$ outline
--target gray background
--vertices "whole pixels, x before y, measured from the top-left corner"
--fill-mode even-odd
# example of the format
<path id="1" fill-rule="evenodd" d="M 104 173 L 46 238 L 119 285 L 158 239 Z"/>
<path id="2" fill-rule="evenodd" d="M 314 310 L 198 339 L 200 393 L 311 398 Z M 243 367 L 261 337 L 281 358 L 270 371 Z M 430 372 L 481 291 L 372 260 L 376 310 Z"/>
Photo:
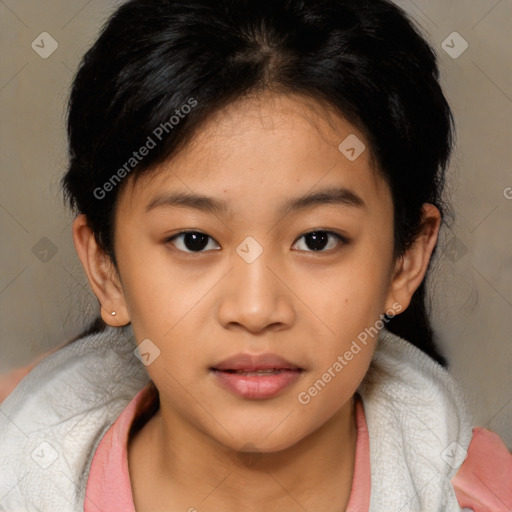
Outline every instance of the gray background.
<path id="1" fill-rule="evenodd" d="M 455 223 L 444 231 L 429 284 L 433 294 L 432 313 L 443 350 L 474 409 L 477 423 L 497 432 L 512 448 L 512 356 L 510 325 L 512 314 L 512 262 L 510 221 L 512 212 L 512 67 L 512 0 L 405 0 L 397 2 L 415 18 L 439 54 L 443 85 L 457 120 L 458 140 L 451 167 L 448 190 L 455 212 Z M 0 0 L 0 30 L 2 61 L 0 72 L 0 302 L 0 374 L 25 363 L 80 332 L 98 310 L 75 252 L 71 236 L 71 217 L 60 196 L 59 180 L 66 167 L 65 106 L 72 77 L 81 56 L 93 41 L 102 23 L 119 2 L 101 0 Z M 58 49 L 44 60 L 31 46 L 46 31 L 58 42 Z M 456 59 L 443 49 L 443 44 L 452 53 L 462 48 L 462 41 L 450 35 L 457 31 L 470 46 Z"/>

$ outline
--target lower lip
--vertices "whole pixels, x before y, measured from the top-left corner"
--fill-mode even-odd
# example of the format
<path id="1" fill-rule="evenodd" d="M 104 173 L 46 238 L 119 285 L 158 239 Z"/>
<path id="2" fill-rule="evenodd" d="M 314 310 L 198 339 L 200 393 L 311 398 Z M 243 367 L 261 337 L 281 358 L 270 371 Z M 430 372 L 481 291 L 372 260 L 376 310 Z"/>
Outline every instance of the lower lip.
<path id="1" fill-rule="evenodd" d="M 270 374 L 262 374 L 259 376 L 250 376 L 240 373 L 231 373 L 217 370 L 213 370 L 213 374 L 221 386 L 239 396 L 250 399 L 263 399 L 273 397 L 294 383 L 300 378 L 301 370 L 282 370 L 278 373 Z"/>

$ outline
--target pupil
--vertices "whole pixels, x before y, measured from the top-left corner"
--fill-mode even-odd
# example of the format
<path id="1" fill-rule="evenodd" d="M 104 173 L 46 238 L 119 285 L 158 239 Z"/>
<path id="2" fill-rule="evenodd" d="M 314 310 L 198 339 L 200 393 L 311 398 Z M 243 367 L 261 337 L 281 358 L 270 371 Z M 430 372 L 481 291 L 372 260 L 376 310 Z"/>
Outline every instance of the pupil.
<path id="1" fill-rule="evenodd" d="M 187 248 L 192 251 L 200 251 L 206 247 L 208 240 L 208 236 L 204 234 L 200 233 L 185 233 L 184 238 L 184 243 Z"/>
<path id="2" fill-rule="evenodd" d="M 314 232 L 306 235 L 307 242 L 308 247 L 313 250 L 321 250 L 326 246 L 328 241 L 328 237 L 327 233 L 323 232 Z"/>

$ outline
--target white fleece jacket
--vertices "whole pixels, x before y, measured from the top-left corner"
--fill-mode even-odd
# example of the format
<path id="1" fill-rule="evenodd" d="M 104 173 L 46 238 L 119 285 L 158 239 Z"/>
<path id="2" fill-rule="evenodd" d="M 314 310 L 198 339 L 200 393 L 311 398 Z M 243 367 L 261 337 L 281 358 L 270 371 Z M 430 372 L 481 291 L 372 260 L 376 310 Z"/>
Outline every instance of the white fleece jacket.
<path id="1" fill-rule="evenodd" d="M 150 380 L 144 366 L 134 354 L 135 342 L 129 325 L 121 329 L 108 327 L 105 331 L 79 339 L 50 355 L 30 372 L 0 406 L 0 511 L 5 512 L 83 512 L 86 486 L 93 455 L 102 437 L 131 400 Z M 370 439 L 371 489 L 370 512 L 453 512 L 460 511 L 450 480 L 461 465 L 472 436 L 472 431 L 461 396 L 448 372 L 406 341 L 382 329 L 374 359 L 381 371 L 374 386 L 364 381 L 359 391 L 363 401 Z"/>

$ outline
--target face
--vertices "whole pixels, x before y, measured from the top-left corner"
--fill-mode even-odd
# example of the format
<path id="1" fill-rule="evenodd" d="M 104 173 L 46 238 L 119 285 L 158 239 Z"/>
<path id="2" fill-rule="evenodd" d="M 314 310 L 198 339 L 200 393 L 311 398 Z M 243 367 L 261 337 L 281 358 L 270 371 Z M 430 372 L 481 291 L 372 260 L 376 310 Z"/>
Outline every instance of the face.
<path id="1" fill-rule="evenodd" d="M 388 184 L 372 169 L 368 147 L 363 135 L 351 124 L 310 100 L 297 97 L 267 95 L 235 103 L 215 116 L 184 150 L 147 177 L 128 182 L 119 199 L 115 219 L 115 248 L 123 297 L 138 344 L 149 338 L 152 355 L 161 352 L 146 368 L 160 392 L 162 414 L 236 450 L 249 443 L 266 452 L 288 448 L 350 409 L 352 396 L 367 371 L 377 340 L 364 331 L 382 324 L 380 315 L 397 307 L 389 291 L 393 272 L 393 207 Z M 349 135 L 355 135 L 367 148 L 354 160 L 351 153 L 337 148 Z"/>

